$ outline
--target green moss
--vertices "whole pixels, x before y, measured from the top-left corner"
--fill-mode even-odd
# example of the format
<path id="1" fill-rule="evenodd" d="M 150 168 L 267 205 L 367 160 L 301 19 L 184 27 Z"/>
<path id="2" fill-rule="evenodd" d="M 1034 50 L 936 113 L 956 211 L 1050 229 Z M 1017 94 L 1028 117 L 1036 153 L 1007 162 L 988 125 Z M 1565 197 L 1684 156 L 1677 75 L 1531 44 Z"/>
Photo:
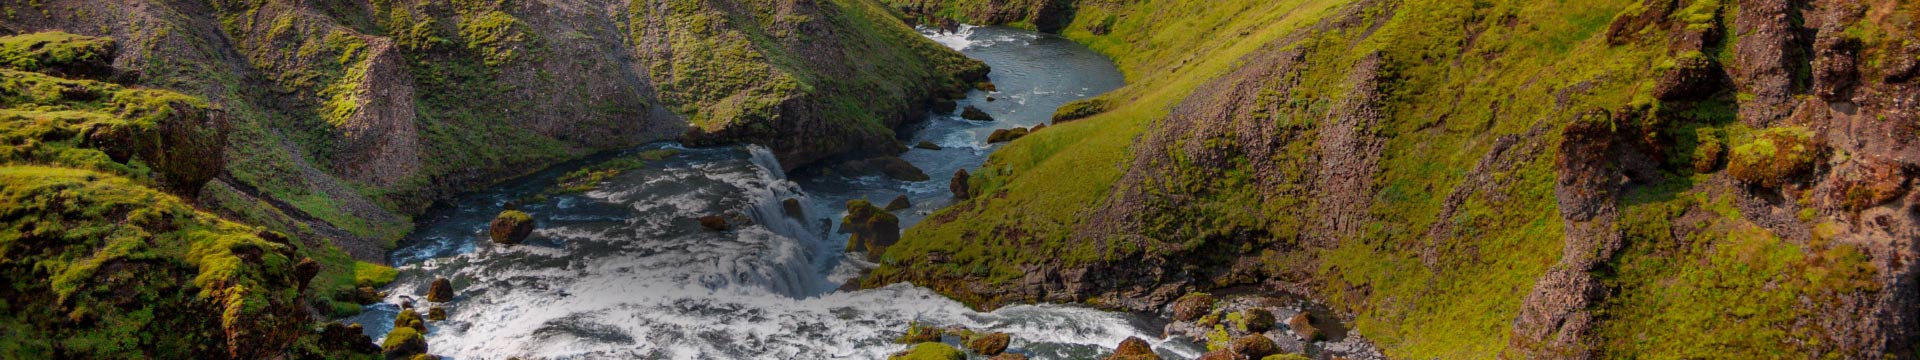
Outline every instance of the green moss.
<path id="1" fill-rule="evenodd" d="M 1749 142 L 1734 148 L 1729 156 L 1727 167 L 1729 175 L 1746 182 L 1769 187 L 1773 187 L 1794 181 L 1812 170 L 1822 151 L 1816 143 L 1812 142 L 1812 132 L 1802 127 L 1780 127 L 1765 130 L 1758 134 Z"/>
<path id="2" fill-rule="evenodd" d="M 419 331 L 409 327 L 396 327 L 388 334 L 382 344 L 382 350 L 392 350 L 397 348 L 410 341 L 424 341 L 423 336 Z"/>
<path id="3" fill-rule="evenodd" d="M 933 342 L 915 344 L 905 354 L 889 357 L 889 360 L 962 360 L 967 358 L 965 353 L 949 345 L 943 343 Z"/>
<path id="4" fill-rule="evenodd" d="M 243 341 L 269 341 L 258 345 L 272 348 L 274 339 L 255 339 L 244 335 L 298 324 L 290 246 L 256 237 L 256 230 L 192 208 L 181 200 L 124 177 L 86 170 L 4 164 L 0 169 L 0 225 L 0 272 L 13 281 L 0 291 L 0 323 L 22 324 L 0 341 L 0 349 L 11 349 L 12 355 L 33 358 L 61 354 L 108 358 L 135 357 L 197 357 L 201 354 L 226 354 L 227 347 L 204 344 L 238 333 Z"/>
<path id="5" fill-rule="evenodd" d="M 64 68 L 77 64 L 105 64 L 109 62 L 117 45 L 109 38 L 84 36 L 56 31 L 0 37 L 0 67 L 26 71 L 38 71 Z"/>
<path id="6" fill-rule="evenodd" d="M 378 264 L 356 261 L 352 263 L 353 284 L 357 286 L 381 287 L 393 281 L 398 276 L 398 271 L 394 268 Z"/>

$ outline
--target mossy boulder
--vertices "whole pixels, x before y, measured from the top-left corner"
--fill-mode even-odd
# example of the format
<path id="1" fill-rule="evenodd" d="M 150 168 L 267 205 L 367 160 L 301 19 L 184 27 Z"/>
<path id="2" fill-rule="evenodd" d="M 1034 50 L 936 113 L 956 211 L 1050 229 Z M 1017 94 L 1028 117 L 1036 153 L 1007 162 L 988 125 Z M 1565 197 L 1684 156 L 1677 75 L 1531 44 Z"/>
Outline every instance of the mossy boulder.
<path id="1" fill-rule="evenodd" d="M 911 208 L 913 203 L 904 195 L 898 195 L 884 208 L 887 211 L 896 211 Z"/>
<path id="2" fill-rule="evenodd" d="M 925 342 L 939 342 L 946 331 L 936 327 L 922 325 L 917 324 L 910 324 L 908 329 L 896 342 L 904 344 L 915 344 Z"/>
<path id="3" fill-rule="evenodd" d="M 1193 321 L 1211 312 L 1216 299 L 1208 293 L 1190 293 L 1174 301 L 1170 306 L 1170 310 L 1173 320 L 1180 321 Z"/>
<path id="4" fill-rule="evenodd" d="M 348 352 L 364 354 L 373 354 L 380 353 L 381 349 L 366 335 L 362 332 L 362 328 L 355 324 L 351 326 L 337 322 L 330 322 L 322 327 L 319 344 L 325 351 L 336 352 Z"/>
<path id="5" fill-rule="evenodd" d="M 1252 334 L 1236 339 L 1231 346 L 1231 350 L 1235 353 L 1250 359 L 1258 359 L 1281 353 L 1278 346 L 1272 339 L 1260 334 Z"/>
<path id="6" fill-rule="evenodd" d="M 1151 345 L 1144 340 L 1137 337 L 1128 337 L 1118 344 L 1115 352 L 1104 359 L 1107 360 L 1160 360 L 1160 357 L 1152 350 Z"/>
<path id="7" fill-rule="evenodd" d="M 1295 315 L 1288 320 L 1288 325 L 1295 335 L 1301 339 L 1307 341 L 1316 341 L 1323 340 L 1324 336 L 1320 330 L 1312 324 L 1311 317 L 1307 312 L 1302 312 Z"/>
<path id="8" fill-rule="evenodd" d="M 977 336 L 966 343 L 967 347 L 974 352 L 986 356 L 992 356 L 1000 354 L 1006 350 L 1010 343 L 1011 338 L 1009 334 L 996 332 Z"/>
<path id="9" fill-rule="evenodd" d="M 411 308 L 402 310 L 396 315 L 393 326 L 397 328 L 406 327 L 422 327 L 423 319 L 417 311 Z"/>
<path id="10" fill-rule="evenodd" d="M 1730 175 L 1746 183 L 1767 187 L 1777 187 L 1797 180 L 1811 173 L 1823 152 L 1819 145 L 1813 142 L 1811 131 L 1798 127 L 1780 127 L 1766 130 L 1757 135 L 1752 141 L 1734 148 L 1728 159 L 1727 169 Z"/>
<path id="11" fill-rule="evenodd" d="M 997 92 L 997 85 L 989 81 L 975 82 L 975 89 L 988 92 Z"/>
<path id="12" fill-rule="evenodd" d="M 495 243 L 509 245 L 516 245 L 521 243 L 534 231 L 534 223 L 532 218 L 529 214 L 516 210 L 506 210 L 497 215 L 490 223 L 488 232 L 491 240 Z"/>
<path id="13" fill-rule="evenodd" d="M 1051 122 L 1057 124 L 1081 119 L 1098 114 L 1107 110 L 1109 104 L 1106 100 L 1094 98 L 1092 99 L 1083 99 L 1070 102 L 1059 107 L 1051 117 Z"/>
<path id="14" fill-rule="evenodd" d="M 447 318 L 447 314 L 444 308 L 439 306 L 434 306 L 429 309 L 428 314 L 426 318 L 430 321 L 445 321 Z"/>
<path id="15" fill-rule="evenodd" d="M 965 353 L 947 344 L 935 342 L 926 342 L 913 345 L 908 351 L 890 356 L 889 360 L 963 360 L 967 358 Z"/>
<path id="16" fill-rule="evenodd" d="M 116 43 L 110 38 L 85 36 L 55 31 L 0 37 L 0 67 L 26 71 L 39 72 L 66 77 L 106 78 L 113 73 L 112 64 L 117 48 Z"/>
<path id="17" fill-rule="evenodd" d="M 430 285 L 426 297 L 427 301 L 434 302 L 444 302 L 451 301 L 454 296 L 454 290 L 450 280 L 443 278 L 436 278 Z"/>
<path id="18" fill-rule="evenodd" d="M 1251 333 L 1262 333 L 1272 328 L 1276 321 L 1275 317 L 1269 310 L 1259 307 L 1251 307 L 1243 310 L 1238 318 L 1238 327 L 1243 331 Z"/>
<path id="19" fill-rule="evenodd" d="M 962 110 L 961 116 L 963 119 L 975 121 L 995 121 L 993 117 L 977 107 L 969 105 Z"/>
<path id="20" fill-rule="evenodd" d="M 429 350 L 424 336 L 420 330 L 409 327 L 396 327 L 388 333 L 381 346 L 383 356 L 387 359 L 409 359 L 422 354 L 426 354 Z"/>
<path id="21" fill-rule="evenodd" d="M 898 242 L 900 238 L 899 221 L 897 217 L 863 199 L 848 201 L 847 214 L 840 225 L 840 233 L 851 235 L 847 245 L 848 251 L 862 251 L 866 253 L 869 260 L 877 261 L 886 248 Z"/>

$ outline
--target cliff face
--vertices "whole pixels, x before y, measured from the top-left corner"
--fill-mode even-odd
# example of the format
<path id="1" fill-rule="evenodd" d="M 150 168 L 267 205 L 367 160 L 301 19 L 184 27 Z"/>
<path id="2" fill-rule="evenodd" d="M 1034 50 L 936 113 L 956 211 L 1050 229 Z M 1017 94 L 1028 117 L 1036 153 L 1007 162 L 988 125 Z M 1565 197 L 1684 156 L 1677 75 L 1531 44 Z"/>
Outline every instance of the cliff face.
<path id="1" fill-rule="evenodd" d="M 1157 1 L 1079 3 L 1062 33 L 1115 57 L 1133 84 L 1099 99 L 1111 104 L 1105 113 L 1039 131 L 1004 148 L 969 181 L 976 196 L 907 231 L 866 284 L 912 281 L 985 308 L 1032 301 L 1083 302 L 1118 309 L 1155 310 L 1189 292 L 1248 287 L 1306 295 L 1344 310 L 1357 330 L 1400 358 L 1571 358 L 1673 356 L 1914 356 L 1916 238 L 1915 139 L 1920 139 L 1920 120 L 1913 111 L 1914 25 L 1920 5 L 1842 1 L 1690 1 L 1651 0 L 1541 4 L 1497 1 L 1458 5 L 1389 1 L 1213 2 L 1203 9 Z M 899 3 L 906 10 L 969 19 L 986 4 L 950 1 Z"/>

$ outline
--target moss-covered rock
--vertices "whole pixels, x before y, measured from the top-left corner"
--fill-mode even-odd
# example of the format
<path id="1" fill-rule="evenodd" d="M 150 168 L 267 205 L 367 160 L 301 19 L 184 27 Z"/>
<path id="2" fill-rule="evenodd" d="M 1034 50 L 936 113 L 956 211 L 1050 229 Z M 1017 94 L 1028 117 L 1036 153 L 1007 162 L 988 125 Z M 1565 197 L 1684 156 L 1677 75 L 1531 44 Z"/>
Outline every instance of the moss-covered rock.
<path id="1" fill-rule="evenodd" d="M 1029 134 L 1030 130 L 1026 128 L 1013 128 L 1011 129 L 998 129 L 990 133 L 987 142 L 988 144 L 1009 142 L 1025 136 Z"/>
<path id="2" fill-rule="evenodd" d="M 404 327 L 422 327 L 423 322 L 420 314 L 415 309 L 407 308 L 402 310 L 396 315 L 393 326 L 397 328 Z"/>
<path id="3" fill-rule="evenodd" d="M 888 360 L 963 360 L 967 358 L 965 353 L 949 345 L 943 343 L 933 342 L 926 342 L 913 345 L 908 351 L 890 356 Z"/>
<path id="4" fill-rule="evenodd" d="M 1290 318 L 1287 323 L 1292 332 L 1301 339 L 1307 341 L 1315 341 L 1324 340 L 1324 334 L 1311 322 L 1312 318 L 1307 312 L 1301 312 Z"/>
<path id="5" fill-rule="evenodd" d="M 914 344 L 926 342 L 939 342 L 945 331 L 937 327 L 928 326 L 916 323 L 913 323 L 901 337 L 895 340 L 897 343 L 908 344 Z"/>
<path id="6" fill-rule="evenodd" d="M 1779 127 L 1766 130 L 1758 134 L 1752 141 L 1734 148 L 1728 159 L 1727 169 L 1730 175 L 1746 183 L 1769 187 L 1775 187 L 1799 180 L 1810 173 L 1824 151 L 1819 144 L 1812 142 L 1812 131 L 1798 127 Z"/>
<path id="7" fill-rule="evenodd" d="M 428 345 L 423 333 L 419 330 L 411 327 L 396 327 L 387 334 L 381 345 L 382 353 L 387 359 L 408 359 L 429 352 Z"/>
<path id="8" fill-rule="evenodd" d="M 488 234 L 492 241 L 499 244 L 514 245 L 522 242 L 534 231 L 534 223 L 532 218 L 529 214 L 516 210 L 508 210 L 500 213 L 490 222 Z"/>
<path id="9" fill-rule="evenodd" d="M 1160 358 L 1146 341 L 1137 337 L 1128 337 L 1118 344 L 1114 353 L 1104 358 L 1106 360 L 1159 360 Z"/>
<path id="10" fill-rule="evenodd" d="M 843 217 L 839 231 L 844 234 L 851 234 L 847 247 L 848 251 L 862 251 L 866 253 L 869 260 L 878 260 L 888 247 L 898 242 L 900 235 L 899 221 L 897 217 L 863 199 L 848 201 L 847 208 L 848 214 Z"/>
<path id="11" fill-rule="evenodd" d="M 118 46 L 111 38 L 85 36 L 56 31 L 0 37 L 0 67 L 72 77 L 105 78 L 113 73 L 112 62 Z"/>
<path id="12" fill-rule="evenodd" d="M 1216 299 L 1208 293 L 1190 293 L 1176 300 L 1169 306 L 1173 321 L 1190 321 L 1195 320 L 1211 312 Z"/>
<path id="13" fill-rule="evenodd" d="M 1277 344 L 1269 338 L 1260 334 L 1253 334 L 1236 339 L 1231 346 L 1231 350 L 1235 353 L 1249 359 L 1261 359 L 1267 356 L 1279 354 L 1280 352 Z"/>
<path id="14" fill-rule="evenodd" d="M 996 332 L 977 336 L 966 343 L 968 349 L 978 354 L 985 356 L 993 356 L 1001 354 L 1006 350 L 1010 343 L 1011 339 L 1009 334 Z"/>
<path id="15" fill-rule="evenodd" d="M 430 308 L 426 319 L 430 321 L 445 321 L 447 318 L 447 314 L 444 308 L 440 306 L 434 306 Z"/>
<path id="16" fill-rule="evenodd" d="M 1260 307 L 1251 307 L 1242 310 L 1238 318 L 1236 326 L 1241 330 L 1250 333 L 1263 333 L 1272 328 L 1276 321 L 1275 316 L 1267 309 Z"/>

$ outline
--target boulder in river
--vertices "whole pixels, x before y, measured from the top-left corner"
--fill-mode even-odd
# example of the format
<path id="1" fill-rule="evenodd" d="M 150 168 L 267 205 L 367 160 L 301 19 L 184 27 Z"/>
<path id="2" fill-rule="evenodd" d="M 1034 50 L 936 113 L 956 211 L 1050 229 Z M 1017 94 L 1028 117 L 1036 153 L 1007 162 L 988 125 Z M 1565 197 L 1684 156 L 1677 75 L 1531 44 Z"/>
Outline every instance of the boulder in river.
<path id="1" fill-rule="evenodd" d="M 711 231 L 725 231 L 730 229 L 730 226 L 725 217 L 718 215 L 710 215 L 699 217 L 698 220 L 699 224 L 704 228 Z"/>
<path id="2" fill-rule="evenodd" d="M 993 356 L 988 360 L 1028 360 L 1028 357 L 1025 355 L 1017 353 L 1002 353 L 998 355 Z"/>
<path id="3" fill-rule="evenodd" d="M 1160 360 L 1160 357 L 1152 350 L 1150 345 L 1144 340 L 1137 337 L 1128 337 L 1121 342 L 1117 347 L 1115 352 L 1109 356 L 1104 360 Z"/>
<path id="4" fill-rule="evenodd" d="M 531 233 L 534 229 L 534 224 L 530 215 L 524 212 L 513 210 L 502 211 L 489 225 L 489 235 L 492 241 L 499 244 L 514 245 L 523 242 Z"/>
<path id="5" fill-rule="evenodd" d="M 943 148 L 937 144 L 933 143 L 929 141 L 922 141 L 913 146 L 916 148 L 928 150 L 942 150 Z"/>
<path id="6" fill-rule="evenodd" d="M 976 337 L 967 343 L 967 347 L 976 353 L 986 356 L 992 356 L 1001 354 L 1006 350 L 1010 342 L 1010 334 L 995 332 Z"/>
<path id="7" fill-rule="evenodd" d="M 964 200 L 970 198 L 971 194 L 971 190 L 969 184 L 970 175 L 965 169 L 958 169 L 955 173 L 950 181 L 949 188 L 955 198 Z"/>
<path id="8" fill-rule="evenodd" d="M 993 117 L 977 107 L 969 105 L 964 108 L 961 115 L 963 119 L 975 121 L 995 121 Z"/>
<path id="9" fill-rule="evenodd" d="M 427 343 L 420 330 L 409 327 L 395 327 L 386 337 L 381 346 L 383 356 L 387 359 L 410 359 L 418 355 L 425 354 L 429 351 Z"/>
<path id="10" fill-rule="evenodd" d="M 911 201 L 904 195 L 899 195 L 891 201 L 888 204 L 884 209 L 887 211 L 896 211 L 911 208 L 912 206 Z"/>
<path id="11" fill-rule="evenodd" d="M 404 309 L 397 314 L 394 321 L 394 327 L 412 327 L 417 326 L 422 323 L 420 314 L 416 311 L 412 309 Z"/>
<path id="12" fill-rule="evenodd" d="M 898 343 L 907 344 L 913 344 L 925 342 L 940 342 L 945 331 L 937 327 L 923 325 L 915 323 L 910 325 L 905 334 L 897 340 Z"/>
<path id="13" fill-rule="evenodd" d="M 891 214 L 863 199 L 848 201 L 847 210 L 848 214 L 844 217 L 840 226 L 840 233 L 853 235 L 848 240 L 847 249 L 851 251 L 862 251 L 866 253 L 866 258 L 871 261 L 877 261 L 886 248 L 898 242 L 900 235 L 898 218 Z"/>
<path id="14" fill-rule="evenodd" d="M 437 278 L 431 283 L 426 297 L 428 302 L 446 302 L 452 300 L 454 293 L 453 287 L 448 279 L 444 278 Z"/>
<path id="15" fill-rule="evenodd" d="M 965 360 L 967 358 L 965 353 L 947 344 L 936 342 L 927 342 L 914 345 L 907 351 L 895 354 L 889 357 L 889 360 Z"/>
<path id="16" fill-rule="evenodd" d="M 982 91 L 993 92 L 997 92 L 997 86 L 993 83 L 989 81 L 984 81 L 975 83 L 975 88 Z"/>
<path id="17" fill-rule="evenodd" d="M 928 180 L 931 178 L 922 170 L 899 157 L 885 156 L 843 162 L 836 167 L 840 172 L 850 176 L 859 176 L 879 174 L 898 180 L 915 182 Z"/>
<path id="18" fill-rule="evenodd" d="M 788 198 L 782 201 L 782 205 L 783 213 L 787 216 L 797 220 L 804 219 L 805 217 L 804 209 L 798 199 L 794 198 Z"/>
<path id="19" fill-rule="evenodd" d="M 427 320 L 432 321 L 445 321 L 447 317 L 445 310 L 439 306 L 434 306 L 429 309 Z"/>

